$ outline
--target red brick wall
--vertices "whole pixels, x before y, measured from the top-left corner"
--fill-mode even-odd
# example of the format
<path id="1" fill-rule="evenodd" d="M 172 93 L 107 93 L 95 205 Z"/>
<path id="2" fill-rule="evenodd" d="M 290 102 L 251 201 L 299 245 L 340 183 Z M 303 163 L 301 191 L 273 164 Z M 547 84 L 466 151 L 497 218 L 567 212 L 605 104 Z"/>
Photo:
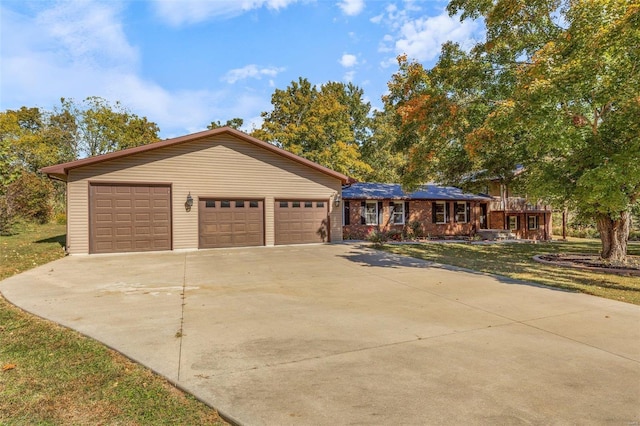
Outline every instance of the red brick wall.
<path id="1" fill-rule="evenodd" d="M 507 216 L 515 216 L 519 217 L 519 229 L 510 231 L 517 236 L 515 237 L 522 239 L 541 240 L 552 239 L 551 231 L 552 227 L 551 218 L 551 212 L 547 213 L 507 213 Z M 504 212 L 502 211 L 494 211 L 489 213 L 489 227 L 492 229 L 506 229 L 505 225 Z M 527 216 L 534 216 L 532 215 L 538 216 L 538 229 L 534 230 L 529 230 L 528 227 Z"/>
<path id="2" fill-rule="evenodd" d="M 361 225 L 361 200 L 343 200 L 350 203 L 350 224 L 343 227 L 343 234 L 345 239 L 363 239 L 373 229 L 384 231 L 394 230 L 401 231 L 412 222 L 416 221 L 420 223 L 419 232 L 419 236 L 427 237 L 464 236 L 471 236 L 479 226 L 479 220 L 480 210 L 479 203 L 475 202 L 471 202 L 469 223 L 456 223 L 453 216 L 454 208 L 454 201 L 449 201 L 451 215 L 447 224 L 434 224 L 432 221 L 432 201 L 428 200 L 415 200 L 409 201 L 409 219 L 405 221 L 405 225 L 396 225 L 390 224 L 390 208 L 389 203 L 395 201 L 391 200 L 382 200 L 383 207 L 382 220 L 382 225 Z"/>

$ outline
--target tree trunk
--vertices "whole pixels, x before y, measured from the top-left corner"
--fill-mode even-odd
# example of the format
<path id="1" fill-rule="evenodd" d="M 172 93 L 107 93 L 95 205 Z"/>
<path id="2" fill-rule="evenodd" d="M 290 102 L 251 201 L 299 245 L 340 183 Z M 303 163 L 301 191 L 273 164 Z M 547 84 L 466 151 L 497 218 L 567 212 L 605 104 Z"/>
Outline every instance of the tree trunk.
<path id="1" fill-rule="evenodd" d="M 601 258 L 611 261 L 623 263 L 626 261 L 627 249 L 627 243 L 630 230 L 630 212 L 622 212 L 617 220 L 613 220 L 607 215 L 598 215 L 596 219 L 597 226 L 602 244 Z"/>

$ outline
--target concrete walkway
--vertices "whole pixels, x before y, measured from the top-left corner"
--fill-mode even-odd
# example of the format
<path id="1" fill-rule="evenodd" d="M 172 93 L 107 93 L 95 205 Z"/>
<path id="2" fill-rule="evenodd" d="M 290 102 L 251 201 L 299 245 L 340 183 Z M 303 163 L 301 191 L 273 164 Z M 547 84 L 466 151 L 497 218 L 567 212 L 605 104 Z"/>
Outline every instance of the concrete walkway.
<path id="1" fill-rule="evenodd" d="M 421 424 L 638 424 L 640 420 L 640 306 L 525 284 L 484 275 L 435 267 L 426 262 L 378 252 L 362 246 L 345 244 L 200 251 L 196 252 L 67 257 L 0 282 L 0 290 L 7 299 L 26 310 L 89 335 L 162 374 L 241 423 L 250 425 Z"/>

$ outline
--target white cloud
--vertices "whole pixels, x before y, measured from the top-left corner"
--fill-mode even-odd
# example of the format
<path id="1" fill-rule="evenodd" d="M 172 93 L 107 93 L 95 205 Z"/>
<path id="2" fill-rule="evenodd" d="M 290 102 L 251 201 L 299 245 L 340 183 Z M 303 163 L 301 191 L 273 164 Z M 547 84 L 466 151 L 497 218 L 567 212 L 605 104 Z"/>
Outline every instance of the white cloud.
<path id="1" fill-rule="evenodd" d="M 191 24 L 205 21 L 214 18 L 227 18 L 239 15 L 254 9 L 265 7 L 275 10 L 279 10 L 285 8 L 289 5 L 299 0 L 210 0 L 206 1 L 202 0 L 153 0 L 153 4 L 157 15 L 165 22 L 172 26 L 179 26 L 185 24 Z"/>
<path id="2" fill-rule="evenodd" d="M 477 22 L 467 20 L 461 23 L 457 17 L 451 17 L 445 12 L 444 12 L 436 17 L 420 18 L 407 22 L 402 25 L 399 34 L 399 38 L 395 43 L 395 49 L 396 53 L 406 53 L 409 58 L 413 58 L 421 61 L 428 61 L 437 57 L 440 52 L 441 45 L 447 41 L 459 42 L 465 49 L 472 45 L 474 35 L 478 30 L 478 26 Z"/>
<path id="3" fill-rule="evenodd" d="M 381 14 L 370 18 L 370 22 L 374 23 L 375 24 L 379 24 L 382 20 L 384 16 L 385 15 Z"/>
<path id="4" fill-rule="evenodd" d="M 343 81 L 347 82 L 353 82 L 356 72 L 354 71 L 349 71 L 345 73 L 343 77 Z"/>
<path id="5" fill-rule="evenodd" d="M 228 71 L 222 78 L 222 80 L 227 82 L 233 84 L 240 80 L 243 80 L 249 78 L 260 79 L 264 76 L 274 77 L 281 72 L 284 71 L 284 68 L 273 67 L 259 68 L 256 64 L 251 64 L 244 67 Z"/>
<path id="6" fill-rule="evenodd" d="M 436 58 L 440 53 L 442 44 L 448 41 L 452 41 L 458 43 L 465 49 L 472 47 L 476 38 L 480 37 L 482 29 L 479 21 L 466 20 L 460 23 L 459 16 L 450 17 L 444 9 L 439 15 L 429 17 L 424 15 L 413 2 L 407 1 L 403 10 L 392 4 L 385 9 L 385 15 L 379 20 L 391 29 L 391 34 L 386 34 L 380 42 L 378 48 L 379 52 L 384 53 L 407 54 L 409 58 L 421 61 L 430 61 Z M 396 63 L 395 58 L 387 58 L 379 64 L 384 68 Z M 414 19 L 415 14 L 420 16 Z"/>
<path id="7" fill-rule="evenodd" d="M 269 100 L 260 94 L 229 89 L 211 90 L 167 89 L 156 82 L 142 77 L 139 72 L 139 59 L 137 49 L 128 41 L 122 27 L 120 4 L 88 1 L 70 3 L 63 2 L 47 9 L 42 9 L 34 16 L 27 16 L 0 6 L 0 37 L 13 43 L 2 43 L 2 60 L 0 64 L 0 110 L 18 108 L 22 106 L 38 106 L 48 110 L 57 104 L 62 96 L 80 101 L 89 96 L 100 96 L 111 102 L 119 101 L 134 113 L 157 123 L 162 130 L 161 137 L 170 137 L 204 129 L 213 120 L 225 120 L 235 117 L 251 117 L 270 107 Z M 273 76 L 280 70 L 265 68 L 257 71 L 262 75 Z"/>
<path id="8" fill-rule="evenodd" d="M 118 19 L 121 11 L 119 3 L 98 3 L 87 1 L 62 2 L 38 15 L 35 22 L 43 32 L 42 36 L 57 43 L 73 61 L 83 61 L 100 64 L 108 63 L 135 62 L 138 58 L 138 52 L 127 40 L 122 25 Z"/>
<path id="9" fill-rule="evenodd" d="M 338 5 L 344 14 L 351 16 L 355 16 L 361 13 L 364 8 L 365 4 L 364 5 L 364 0 L 342 0 Z"/>
<path id="10" fill-rule="evenodd" d="M 343 67 L 348 68 L 352 67 L 358 64 L 358 61 L 356 55 L 350 54 L 345 53 L 345 55 L 344 53 L 339 61 L 338 61 Z"/>

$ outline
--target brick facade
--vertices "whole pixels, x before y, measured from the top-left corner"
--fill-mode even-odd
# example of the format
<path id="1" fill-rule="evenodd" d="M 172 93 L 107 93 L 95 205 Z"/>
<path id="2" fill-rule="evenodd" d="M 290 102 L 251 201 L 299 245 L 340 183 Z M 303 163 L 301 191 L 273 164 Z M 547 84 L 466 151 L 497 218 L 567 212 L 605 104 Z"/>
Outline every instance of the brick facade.
<path id="1" fill-rule="evenodd" d="M 378 215 L 379 224 L 373 225 L 362 224 L 363 209 L 362 200 L 354 200 L 344 199 L 343 212 L 349 211 L 349 219 L 345 221 L 343 228 L 343 235 L 345 239 L 364 239 L 368 233 L 374 230 L 403 232 L 411 234 L 416 230 L 414 237 L 429 237 L 433 238 L 459 236 L 473 236 L 480 225 L 480 202 L 474 201 L 467 201 L 467 222 L 457 222 L 454 213 L 456 203 L 464 203 L 464 201 L 447 201 L 449 216 L 446 223 L 433 223 L 433 207 L 435 200 L 411 200 L 407 201 L 395 200 L 374 200 L 378 204 L 378 208 L 383 207 Z M 391 216 L 391 203 L 397 204 L 401 202 L 405 204 L 405 219 L 403 224 L 393 224 Z"/>
<path id="2" fill-rule="evenodd" d="M 492 229 L 509 229 L 519 239 L 542 240 L 548 240 L 552 238 L 551 229 L 552 231 L 552 217 L 551 212 L 513 212 L 493 211 L 489 213 L 489 227 Z M 530 221 L 532 217 L 537 217 L 531 225 L 535 225 L 533 229 L 529 229 Z M 515 221 L 515 229 L 510 229 L 510 225 L 514 225 Z M 510 217 L 516 218 L 510 221 Z M 507 223 L 505 226 L 505 219 Z"/>

